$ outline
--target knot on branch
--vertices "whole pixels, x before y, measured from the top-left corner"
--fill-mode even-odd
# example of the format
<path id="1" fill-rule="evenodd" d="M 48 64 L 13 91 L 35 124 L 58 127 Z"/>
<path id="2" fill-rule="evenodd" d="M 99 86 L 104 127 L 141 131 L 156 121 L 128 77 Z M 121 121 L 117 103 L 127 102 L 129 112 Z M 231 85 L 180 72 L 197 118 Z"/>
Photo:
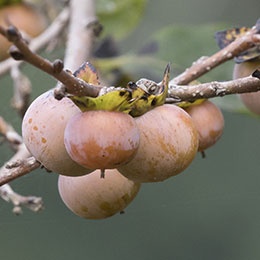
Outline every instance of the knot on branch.
<path id="1" fill-rule="evenodd" d="M 260 79 L 260 68 L 259 68 L 253 72 L 252 75 L 252 76 L 257 78 Z"/>
<path id="2" fill-rule="evenodd" d="M 9 49 L 9 51 L 8 51 L 10 55 L 13 59 L 18 61 L 20 60 L 24 60 L 24 55 L 20 52 L 16 46 L 12 45 Z"/>
<path id="3" fill-rule="evenodd" d="M 52 65 L 53 67 L 53 72 L 56 73 L 60 73 L 63 69 L 64 68 L 64 64 L 62 60 L 58 59 L 54 61 Z"/>
<path id="4" fill-rule="evenodd" d="M 8 27 L 6 31 L 6 35 L 9 41 L 13 42 L 21 38 L 21 35 L 19 31 L 15 26 L 12 25 Z"/>

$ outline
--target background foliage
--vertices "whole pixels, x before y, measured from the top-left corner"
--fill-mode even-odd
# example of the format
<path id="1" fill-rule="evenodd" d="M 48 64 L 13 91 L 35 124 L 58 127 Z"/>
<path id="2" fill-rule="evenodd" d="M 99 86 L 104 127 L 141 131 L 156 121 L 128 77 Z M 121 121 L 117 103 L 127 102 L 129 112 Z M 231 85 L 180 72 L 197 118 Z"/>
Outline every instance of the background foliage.
<path id="1" fill-rule="evenodd" d="M 27 260 L 64 259 L 143 259 L 172 259 L 185 260 L 218 259 L 251 260 L 260 258 L 260 239 L 260 193 L 259 189 L 260 179 L 259 153 L 260 141 L 259 134 L 260 124 L 259 119 L 232 112 L 244 109 L 234 97 L 216 99 L 229 110 L 224 112 L 226 125 L 223 137 L 216 145 L 207 151 L 207 158 L 203 159 L 198 155 L 190 167 L 183 173 L 162 183 L 152 184 L 144 184 L 137 198 L 126 210 L 126 215 L 117 215 L 104 221 L 93 221 L 81 219 L 70 212 L 60 200 L 57 189 L 57 175 L 39 170 L 12 183 L 17 192 L 42 196 L 45 202 L 45 210 L 37 215 L 26 210 L 22 216 L 17 217 L 12 214 L 10 205 L 0 200 L 0 259 L 12 260 L 17 259 Z M 217 50 L 213 35 L 216 30 L 241 25 L 252 26 L 259 17 L 259 1 L 235 1 L 239 9 L 235 10 L 233 0 L 209 1 L 165 0 L 161 1 L 151 0 L 147 2 L 126 0 L 128 1 L 110 1 L 120 5 L 118 10 L 114 9 L 114 20 L 103 15 L 103 23 L 106 29 L 102 37 L 113 33 L 117 52 L 113 59 L 99 59 L 98 66 L 108 73 L 112 69 L 120 69 L 120 73 L 134 80 L 143 75 L 159 81 L 167 61 L 172 61 L 173 74 L 177 74 L 202 55 L 209 55 Z M 8 104 L 12 94 L 11 80 L 8 75 L 0 79 L 1 90 L 0 107 L 1 114 L 20 131 L 21 120 Z M 55 85 L 55 81 L 27 64 L 23 69 L 29 76 L 33 85 L 33 98 Z M 201 79 L 203 81 L 231 79 L 233 63 L 229 62 Z M 13 152 L 5 144 L 0 147 L 0 163 L 4 163 Z M 51 60 L 62 55 L 58 52 L 46 54 Z M 134 19 L 133 23 L 125 22 Z M 134 4 L 131 8 L 127 4 Z"/>

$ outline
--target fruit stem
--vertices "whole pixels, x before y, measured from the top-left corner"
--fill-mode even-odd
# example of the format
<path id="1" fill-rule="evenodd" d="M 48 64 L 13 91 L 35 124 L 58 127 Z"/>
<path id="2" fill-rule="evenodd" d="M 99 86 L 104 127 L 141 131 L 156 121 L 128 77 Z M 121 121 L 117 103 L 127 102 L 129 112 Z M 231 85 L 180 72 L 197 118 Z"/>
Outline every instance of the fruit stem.
<path id="1" fill-rule="evenodd" d="M 105 169 L 101 169 L 101 173 L 100 178 L 105 178 Z"/>
<path id="2" fill-rule="evenodd" d="M 206 158 L 206 154 L 205 151 L 201 151 L 201 155 L 204 160 Z"/>

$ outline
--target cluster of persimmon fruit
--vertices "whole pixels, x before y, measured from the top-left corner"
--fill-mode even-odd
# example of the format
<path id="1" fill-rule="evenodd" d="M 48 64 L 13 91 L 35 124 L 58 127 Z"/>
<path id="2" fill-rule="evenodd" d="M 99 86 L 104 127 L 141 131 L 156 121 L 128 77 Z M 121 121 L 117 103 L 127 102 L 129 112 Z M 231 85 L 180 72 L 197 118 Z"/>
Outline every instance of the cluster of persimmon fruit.
<path id="1" fill-rule="evenodd" d="M 90 219 L 103 219 L 123 211 L 126 206 L 135 198 L 142 183 L 163 181 L 184 171 L 190 164 L 198 151 L 203 151 L 214 144 L 221 137 L 224 126 L 223 114 L 215 104 L 207 100 L 195 105 L 189 106 L 186 110 L 173 104 L 165 104 L 154 108 L 140 116 L 134 117 L 126 113 L 116 111 L 98 110 L 82 112 L 69 98 L 65 97 L 60 101 L 54 98 L 54 91 L 50 90 L 36 98 L 29 107 L 23 119 L 22 132 L 25 144 L 32 155 L 48 169 L 59 174 L 58 185 L 60 196 L 69 209 L 78 215 Z"/>
<path id="2" fill-rule="evenodd" d="M 215 104 L 207 100 L 182 108 L 172 104 L 165 104 L 154 108 L 140 116 L 134 117 L 126 113 L 114 111 L 101 110 L 82 112 L 69 98 L 65 97 L 61 100 L 55 99 L 53 90 L 49 90 L 34 100 L 28 109 L 23 119 L 22 132 L 24 143 L 30 152 L 46 169 L 59 174 L 58 183 L 58 188 L 61 198 L 69 209 L 76 214 L 87 219 L 104 219 L 123 211 L 136 196 L 142 183 L 157 182 L 163 181 L 184 171 L 191 163 L 197 152 L 203 152 L 217 142 L 223 133 L 224 123 L 222 112 Z M 16 4 L 0 9 L 0 24 L 5 24 L 5 16 L 13 24 L 30 36 L 35 36 L 42 32 L 46 25 L 44 17 L 32 7 L 24 4 Z M 259 65 L 260 61 L 256 60 L 235 65 L 233 78 L 245 77 L 251 74 Z M 252 112 L 260 114 L 260 93 L 242 94 L 241 99 Z M 0 36 L 0 61 L 8 57 L 7 51 L 10 45 L 4 38 Z"/>

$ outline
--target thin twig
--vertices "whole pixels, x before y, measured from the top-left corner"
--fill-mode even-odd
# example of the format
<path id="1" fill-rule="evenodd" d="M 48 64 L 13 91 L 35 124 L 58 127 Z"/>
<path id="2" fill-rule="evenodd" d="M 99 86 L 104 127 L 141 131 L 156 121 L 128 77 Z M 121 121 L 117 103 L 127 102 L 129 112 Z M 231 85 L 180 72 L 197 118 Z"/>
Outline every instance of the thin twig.
<path id="1" fill-rule="evenodd" d="M 6 183 L 19 177 L 24 175 L 34 169 L 40 167 L 40 163 L 35 160 L 30 158 L 31 156 L 30 152 L 27 149 L 22 140 L 22 137 L 14 130 L 12 126 L 5 121 L 1 116 L 0 118 L 0 132 L 5 138 L 12 146 L 16 152 L 13 156 L 5 165 L 0 168 L 0 186 Z"/>
<path id="2" fill-rule="evenodd" d="M 31 87 L 31 83 L 27 76 L 24 75 L 20 70 L 18 65 L 14 65 L 11 69 L 11 73 L 10 73 L 13 80 L 14 89 L 14 93 L 13 97 L 11 101 L 12 106 L 18 111 L 21 116 L 22 117 L 23 117 L 29 105 L 30 101 Z"/>
<path id="3" fill-rule="evenodd" d="M 1 117 L 0 118 L 0 135 L 2 135 L 6 141 L 10 144 L 15 151 L 17 151 L 19 150 L 19 146 L 23 143 L 22 137 L 15 131 L 13 127 L 9 124 Z"/>
<path id="4" fill-rule="evenodd" d="M 37 37 L 31 40 L 29 45 L 31 50 L 35 52 L 47 45 L 47 44 L 55 38 L 59 37 L 58 36 L 63 30 L 67 23 L 69 19 L 69 8 L 65 7 L 63 10 L 57 17 L 49 27 L 41 34 Z M 9 58 L 4 61 L 0 62 L 0 75 L 2 75 L 8 72 L 11 68 L 14 65 L 23 63 L 23 61 L 15 61 L 13 58 Z"/>
<path id="5" fill-rule="evenodd" d="M 26 174 L 40 167 L 41 165 L 34 157 L 30 157 L 30 158 L 23 160 L 18 159 L 20 160 L 14 162 L 10 162 L 7 164 L 6 164 L 4 168 L 0 169 L 2 175 L 0 179 L 0 186 L 25 175 Z"/>
<path id="6" fill-rule="evenodd" d="M 23 196 L 13 191 L 13 189 L 7 184 L 6 184 L 0 187 L 0 195 L 5 201 L 10 202 L 14 205 L 13 211 L 16 215 L 20 215 L 22 213 L 22 209 L 21 206 L 25 206 L 26 207 L 34 212 L 38 212 L 43 209 L 43 203 L 42 198 L 33 196 Z"/>
<path id="7" fill-rule="evenodd" d="M 0 26 L 0 33 L 13 43 L 17 48 L 10 48 L 10 53 L 13 58 L 17 60 L 22 60 L 26 61 L 36 67 L 52 76 L 61 82 L 66 86 L 66 91 L 79 96 L 84 95 L 93 96 L 97 96 L 100 89 L 100 87 L 95 85 L 89 84 L 82 80 L 73 76 L 71 72 L 64 70 L 62 61 L 54 61 L 53 63 L 48 60 L 43 58 L 39 55 L 31 51 L 31 50 L 17 28 L 13 26 L 9 26 L 7 30 Z M 57 70 L 57 64 L 61 64 L 59 66 L 60 70 Z"/>
<path id="8" fill-rule="evenodd" d="M 201 59 L 194 63 L 191 67 L 187 69 L 181 74 L 174 78 L 170 81 L 170 85 L 182 85 L 187 84 L 203 75 L 211 70 L 217 66 L 233 58 L 243 52 L 254 46 L 255 44 L 259 44 L 260 40 L 259 34 L 260 30 L 259 20 L 256 25 L 250 30 L 242 36 L 238 38 L 224 48 L 219 51 L 210 57 Z"/>
<path id="9" fill-rule="evenodd" d="M 195 85 L 184 86 L 176 85 L 171 85 L 169 91 L 168 98 L 166 99 L 167 103 L 177 103 L 183 101 L 188 101 L 192 102 L 198 99 L 206 99 L 216 97 L 233 94 L 246 93 L 255 92 L 260 90 L 260 80 L 255 77 L 250 76 L 244 78 L 223 82 L 216 82 L 218 81 L 213 82 Z"/>

